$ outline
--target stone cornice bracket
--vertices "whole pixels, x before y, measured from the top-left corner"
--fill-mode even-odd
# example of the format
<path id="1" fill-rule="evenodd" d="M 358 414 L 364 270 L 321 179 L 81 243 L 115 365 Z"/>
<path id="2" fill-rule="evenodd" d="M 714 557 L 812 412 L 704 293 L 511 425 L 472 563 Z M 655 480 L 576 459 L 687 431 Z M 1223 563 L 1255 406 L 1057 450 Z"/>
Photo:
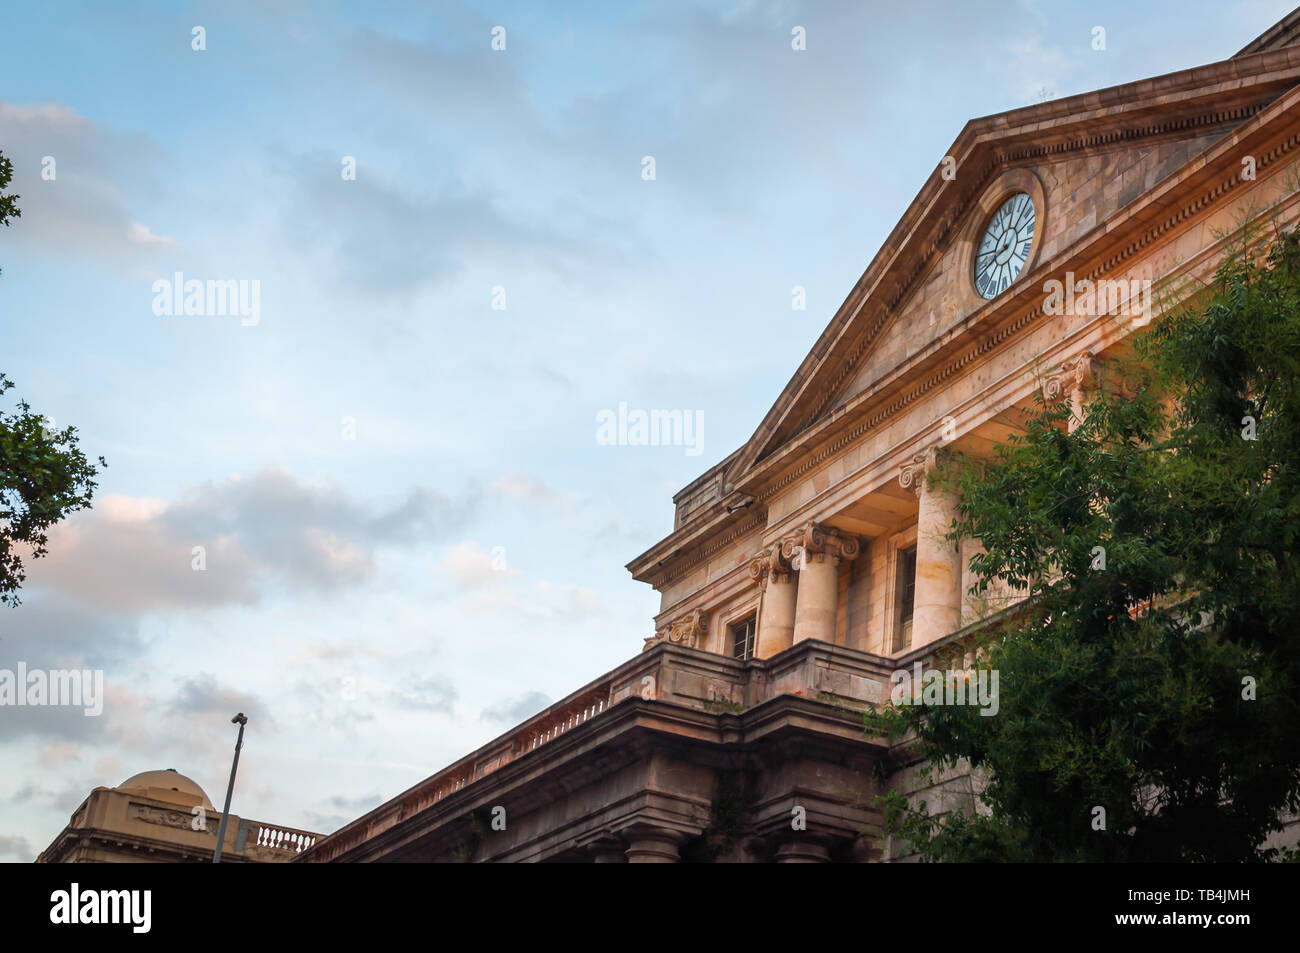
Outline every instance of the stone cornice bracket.
<path id="1" fill-rule="evenodd" d="M 796 532 L 784 538 L 780 544 L 781 556 L 792 565 L 799 565 L 799 560 L 815 559 L 819 563 L 827 558 L 852 560 L 860 553 L 860 543 L 856 536 L 842 534 L 833 527 L 809 521 Z"/>
<path id="2" fill-rule="evenodd" d="M 760 587 L 765 590 L 769 582 L 789 582 L 790 564 L 782 555 L 781 545 L 778 541 L 761 551 L 752 558 L 749 563 L 749 570 L 751 577 L 757 581 Z"/>

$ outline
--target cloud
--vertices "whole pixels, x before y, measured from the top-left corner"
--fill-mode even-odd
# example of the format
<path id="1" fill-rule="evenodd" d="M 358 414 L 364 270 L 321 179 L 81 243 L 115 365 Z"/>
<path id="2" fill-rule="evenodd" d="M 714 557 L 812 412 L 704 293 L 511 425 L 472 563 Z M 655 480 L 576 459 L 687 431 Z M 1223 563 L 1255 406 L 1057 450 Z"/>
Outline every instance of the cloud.
<path id="1" fill-rule="evenodd" d="M 512 66 L 510 58 L 493 52 L 487 42 L 491 22 L 465 9 L 445 8 L 441 17 L 443 36 L 472 36 L 483 41 L 461 50 L 416 42 L 401 36 L 360 26 L 349 33 L 340 45 L 339 55 L 346 67 L 389 95 L 403 99 L 403 107 L 435 115 L 440 122 L 458 122 L 481 129 L 484 113 L 489 111 L 497 123 L 506 122 L 517 127 L 530 116 L 529 91 Z M 430 90 L 455 90 L 455 95 L 430 96 Z M 454 27 L 446 21 L 452 18 L 461 20 Z"/>
<path id="2" fill-rule="evenodd" d="M 0 101 L 0 145 L 14 164 L 12 190 L 20 195 L 22 245 L 65 259 L 98 261 L 128 273 L 148 273 L 155 264 L 158 250 L 177 251 L 173 240 L 153 234 L 147 225 L 138 221 L 126 197 L 133 184 L 143 186 L 154 178 L 161 150 L 149 136 L 120 134 L 60 103 L 21 105 Z"/>
<path id="3" fill-rule="evenodd" d="M 327 805 L 341 811 L 347 811 L 361 814 L 377 806 L 386 799 L 381 794 L 376 793 L 368 795 L 350 798 L 336 795 L 331 797 L 326 800 Z"/>
<path id="4" fill-rule="evenodd" d="M 89 606 L 130 614 L 155 609 L 197 609 L 259 602 L 270 579 L 298 591 L 330 592 L 364 583 L 375 574 L 377 547 L 436 540 L 458 529 L 469 519 L 474 501 L 455 502 L 427 488 L 415 488 L 402 499 L 385 507 L 358 503 L 336 487 L 304 484 L 282 469 L 267 466 L 252 477 L 199 485 L 186 498 L 172 503 L 123 497 L 105 497 L 91 512 L 78 514 L 51 530 L 48 557 L 31 563 L 28 585 L 49 588 Z"/>
<path id="5" fill-rule="evenodd" d="M 543 509 L 568 509 L 580 503 L 582 499 L 579 495 L 562 493 L 540 479 L 528 474 L 516 471 L 512 471 L 502 476 L 491 484 L 491 489 L 500 494 L 517 501 Z"/>
<path id="6" fill-rule="evenodd" d="M 390 694 L 390 700 L 399 707 L 423 711 L 440 712 L 450 714 L 457 696 L 455 689 L 446 679 L 438 676 L 430 676 L 422 678 L 410 680 Z"/>
<path id="7" fill-rule="evenodd" d="M 605 610 L 594 589 L 573 584 L 568 584 L 557 587 L 548 582 L 544 581 L 537 584 L 537 590 L 546 600 L 547 614 L 553 618 L 576 620 L 602 614 Z"/>
<path id="8" fill-rule="evenodd" d="M 91 512 L 77 514 L 51 529 L 48 556 L 29 563 L 27 586 L 51 589 L 84 605 L 124 614 L 136 614 L 150 609 L 203 608 L 231 604 L 253 604 L 259 597 L 253 582 L 258 562 L 235 537 L 180 535 L 161 514 L 149 515 L 137 501 L 108 497 Z M 201 556 L 205 571 L 195 571 L 195 560 Z"/>
<path id="9" fill-rule="evenodd" d="M 481 720 L 518 724 L 545 709 L 553 701 L 546 694 L 536 691 L 530 691 L 512 699 L 504 700 L 483 710 Z"/>
<path id="10" fill-rule="evenodd" d="M 15 805 L 34 804 L 48 805 L 61 812 L 70 813 L 86 799 L 95 785 L 75 781 L 57 790 L 31 783 L 26 784 L 10 797 L 10 802 Z"/>
<path id="11" fill-rule="evenodd" d="M 221 687 L 211 674 L 201 674 L 194 678 L 185 679 L 181 684 L 179 692 L 169 705 L 169 712 L 174 714 L 221 715 L 228 719 L 241 712 L 247 715 L 251 721 L 271 723 L 271 719 L 264 705 L 254 695 Z"/>
<path id="12" fill-rule="evenodd" d="M 329 163 L 313 161 L 312 166 L 330 168 L 303 177 L 282 216 L 287 241 L 310 260 L 317 273 L 339 288 L 380 299 L 405 298 L 420 290 L 442 284 L 464 272 L 472 262 L 488 262 L 503 275 L 537 267 L 574 281 L 593 268 L 607 266 L 618 257 L 609 243 L 596 241 L 585 227 L 558 228 L 556 215 L 536 214 L 530 218 L 520 211 L 505 212 L 511 203 L 495 195 L 454 184 L 438 188 L 384 180 L 380 169 L 361 170 L 355 180 L 345 182 Z"/>
<path id="13" fill-rule="evenodd" d="M 80 760 L 81 747 L 73 742 L 64 741 L 46 746 L 42 749 L 39 760 L 40 765 L 44 769 L 54 768 L 64 761 L 75 761 Z"/>
<path id="14" fill-rule="evenodd" d="M 145 648 L 139 636 L 137 621 L 112 612 L 98 611 L 49 593 L 32 590 L 18 607 L 0 608 L 0 667 L 13 668 L 18 661 L 25 661 L 30 667 L 53 668 L 112 668 L 135 659 Z M 27 583 L 32 584 L 32 572 Z M 45 560 L 34 563 L 39 567 Z"/>
<path id="15" fill-rule="evenodd" d="M 438 567 L 441 571 L 451 574 L 463 588 L 473 589 L 502 585 L 509 577 L 519 574 L 506 565 L 504 547 L 497 547 L 490 553 L 482 551 L 474 542 L 465 541 L 452 548 L 441 560 Z"/>
<path id="16" fill-rule="evenodd" d="M 127 236 L 128 240 L 138 245 L 171 247 L 176 244 L 170 237 L 154 235 L 148 227 L 139 223 L 132 223 L 128 229 Z"/>
<path id="17" fill-rule="evenodd" d="M 36 853 L 27 839 L 21 836 L 11 835 L 0 835 L 0 858 L 10 858 L 22 862 L 28 862 L 35 859 Z"/>
<path id="18" fill-rule="evenodd" d="M 291 664 L 302 664 L 318 661 L 325 661 L 329 662 L 364 657 L 385 661 L 391 658 L 391 652 L 384 646 L 365 641 L 345 637 L 333 640 L 324 637 L 310 640 L 296 640 L 277 635 L 273 642 L 292 651 Z"/>

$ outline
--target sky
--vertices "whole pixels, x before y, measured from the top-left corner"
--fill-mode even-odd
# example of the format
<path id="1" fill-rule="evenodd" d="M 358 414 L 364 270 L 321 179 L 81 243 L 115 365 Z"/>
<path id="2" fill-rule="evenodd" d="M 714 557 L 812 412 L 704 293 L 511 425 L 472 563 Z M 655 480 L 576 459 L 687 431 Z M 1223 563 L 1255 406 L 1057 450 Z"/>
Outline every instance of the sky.
<path id="1" fill-rule="evenodd" d="M 327 834 L 638 653 L 659 599 L 623 567 L 672 530 L 672 494 L 744 443 L 968 119 L 1226 59 L 1290 10 L 1288 2 L 932 2 L 360 3 L 227 0 L 212 3 L 52 2 L 7 7 L 0 73 L 0 150 L 12 160 L 22 216 L 0 231 L 0 372 L 15 383 L 0 411 L 24 398 L 57 427 L 75 426 L 86 455 L 106 457 L 93 505 L 51 532 L 48 557 L 30 563 L 20 607 L 0 609 L 0 668 L 102 670 L 104 710 L 0 707 L 0 861 L 32 861 L 93 788 L 169 766 L 196 780 L 220 809 L 240 710 L 249 716 L 232 813 Z M 698 439 L 673 446 L 634 446 L 598 439 L 598 418 L 620 407 L 691 413 Z M 244 307 L 168 314 L 176 273 L 186 282 L 244 282 Z"/>

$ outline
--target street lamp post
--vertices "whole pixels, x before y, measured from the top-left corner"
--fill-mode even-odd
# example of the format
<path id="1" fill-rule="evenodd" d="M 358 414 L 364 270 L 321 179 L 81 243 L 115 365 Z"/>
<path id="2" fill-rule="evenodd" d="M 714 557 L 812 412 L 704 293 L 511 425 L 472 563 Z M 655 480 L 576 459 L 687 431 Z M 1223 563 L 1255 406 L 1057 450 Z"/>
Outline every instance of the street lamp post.
<path id="1" fill-rule="evenodd" d="M 228 820 L 235 779 L 244 731 L 244 727 L 247 723 L 247 717 L 241 712 L 232 719 L 232 723 L 239 725 L 238 733 L 224 807 L 217 835 L 217 841 L 213 859 L 213 863 L 220 863 L 225 834 Z"/>

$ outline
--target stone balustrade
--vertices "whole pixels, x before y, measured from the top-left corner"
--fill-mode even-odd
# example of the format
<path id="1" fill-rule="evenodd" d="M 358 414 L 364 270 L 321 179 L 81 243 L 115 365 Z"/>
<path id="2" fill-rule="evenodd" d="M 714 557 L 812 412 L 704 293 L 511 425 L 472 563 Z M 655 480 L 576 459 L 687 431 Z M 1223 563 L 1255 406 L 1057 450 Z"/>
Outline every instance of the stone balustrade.
<path id="1" fill-rule="evenodd" d="M 559 741 L 628 699 L 656 700 L 715 714 L 738 713 L 781 695 L 794 695 L 852 710 L 863 710 L 869 704 L 879 704 L 888 699 L 890 673 L 898 666 L 894 660 L 808 638 L 772 658 L 742 660 L 662 642 L 559 701 L 503 735 L 322 840 L 298 858 L 306 862 L 327 862 L 508 764 Z"/>
<path id="2" fill-rule="evenodd" d="M 290 828 L 285 828 L 250 822 L 250 826 L 256 826 L 257 832 L 254 843 L 258 847 L 284 851 L 297 854 L 312 847 L 318 841 L 319 835 Z"/>

